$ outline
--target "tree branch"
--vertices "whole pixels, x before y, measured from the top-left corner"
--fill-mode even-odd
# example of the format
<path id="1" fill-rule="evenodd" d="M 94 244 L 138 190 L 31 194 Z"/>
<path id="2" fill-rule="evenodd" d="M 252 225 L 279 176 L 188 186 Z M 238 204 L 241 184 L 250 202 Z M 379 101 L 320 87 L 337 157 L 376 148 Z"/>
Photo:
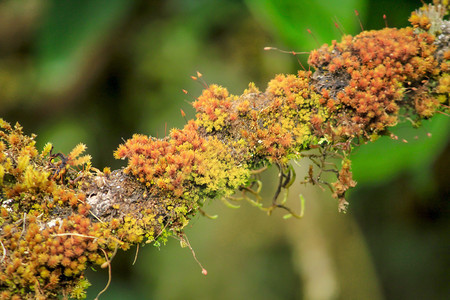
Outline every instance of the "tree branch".
<path id="1" fill-rule="evenodd" d="M 389 127 L 409 118 L 419 125 L 421 119 L 429 118 L 438 113 L 448 113 L 450 82 L 449 21 L 444 20 L 448 7 L 435 1 L 434 5 L 426 5 L 410 17 L 413 27 L 400 29 L 388 28 L 377 31 L 365 31 L 354 37 L 345 35 L 340 43 L 335 41 L 310 53 L 309 62 L 315 72 L 300 71 L 295 75 L 278 75 L 269 83 L 265 92 L 260 92 L 253 84 L 240 96 L 230 95 L 225 88 L 215 85 L 208 86 L 193 104 L 198 114 L 181 129 L 174 129 L 163 139 L 136 134 L 115 151 L 115 158 L 128 160 L 127 168 L 111 171 L 107 168 L 101 171 L 91 166 L 89 156 L 80 156 L 86 148 L 80 144 L 68 155 L 52 154 L 52 146 L 48 143 L 40 153 L 35 147 L 35 136 L 24 136 L 20 125 L 13 126 L 0 120 L 0 232 L 2 251 L 0 263 L 0 298 L 46 299 L 66 295 L 75 298 L 83 298 L 85 289 L 89 285 L 83 274 L 87 266 L 101 266 L 109 261 L 118 247 L 124 250 L 141 243 L 164 243 L 168 236 L 175 235 L 184 241 L 183 229 L 207 199 L 230 198 L 237 191 L 242 191 L 244 198 L 270 213 L 276 206 L 296 215 L 277 198 L 282 189 L 287 189 L 295 178 L 289 163 L 293 159 L 309 158 L 316 165 L 317 173 L 312 166 L 304 182 L 328 186 L 339 201 L 339 210 L 344 211 L 347 204 L 344 193 L 356 184 L 352 177 L 349 155 L 353 148 L 389 133 Z M 253 190 L 254 183 L 260 188 L 259 172 L 273 163 L 280 168 L 279 187 L 270 207 L 263 207 L 257 190 Z M 326 161 L 337 156 L 343 161 L 340 170 Z M 320 176 L 325 172 L 336 174 L 336 182 L 330 183 Z M 194 79 L 202 79 L 199 72 Z M 247 193 L 257 198 L 253 200 Z"/>

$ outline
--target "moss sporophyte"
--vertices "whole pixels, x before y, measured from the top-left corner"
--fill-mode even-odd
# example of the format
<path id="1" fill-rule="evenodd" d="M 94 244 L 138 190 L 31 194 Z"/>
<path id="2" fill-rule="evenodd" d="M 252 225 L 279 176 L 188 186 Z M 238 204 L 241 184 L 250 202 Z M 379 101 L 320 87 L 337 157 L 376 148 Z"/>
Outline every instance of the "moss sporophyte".
<path id="1" fill-rule="evenodd" d="M 84 298 L 88 282 L 84 275 L 85 269 L 92 266 L 110 267 L 110 261 L 119 248 L 125 250 L 142 243 L 164 244 L 169 236 L 177 237 L 183 245 L 190 245 L 182 230 L 208 199 L 220 199 L 234 208 L 237 201 L 244 200 L 270 213 L 277 207 L 288 211 L 286 217 L 303 215 L 291 210 L 278 195 L 296 181 L 291 160 L 309 159 L 311 165 L 302 182 L 320 185 L 330 189 L 342 212 L 346 207 L 345 192 L 357 184 L 352 178 L 350 154 L 353 149 L 382 135 L 391 135 L 388 128 L 407 119 L 419 121 L 439 113 L 448 114 L 450 79 L 449 21 L 445 20 L 449 3 L 435 1 L 434 5 L 426 5 L 411 15 L 412 28 L 386 28 L 376 31 L 364 31 L 355 36 L 348 35 L 310 52 L 309 63 L 315 71 L 300 71 L 296 74 L 279 74 L 270 81 L 266 90 L 262 93 L 252 82 L 241 96 L 232 95 L 222 86 L 205 84 L 204 92 L 192 103 L 197 115 L 181 129 L 173 129 L 168 136 L 160 139 L 136 133 L 114 152 L 115 158 L 127 160 L 126 168 L 112 171 L 108 167 L 101 171 L 91 166 L 89 155 L 81 156 L 86 147 L 80 143 L 70 154 L 53 153 L 53 145 L 47 144 L 41 152 L 35 148 L 35 136 L 25 136 L 19 123 L 14 126 L 0 119 L 0 299 L 55 299 L 62 295 L 78 299 Z M 259 192 L 261 185 L 258 175 L 270 165 L 277 166 L 279 173 L 277 191 L 270 204 L 264 205 Z M 335 174 L 336 182 L 327 182 L 321 177 L 326 171 Z M 329 167 L 331 158 L 340 158 L 341 166 Z"/>

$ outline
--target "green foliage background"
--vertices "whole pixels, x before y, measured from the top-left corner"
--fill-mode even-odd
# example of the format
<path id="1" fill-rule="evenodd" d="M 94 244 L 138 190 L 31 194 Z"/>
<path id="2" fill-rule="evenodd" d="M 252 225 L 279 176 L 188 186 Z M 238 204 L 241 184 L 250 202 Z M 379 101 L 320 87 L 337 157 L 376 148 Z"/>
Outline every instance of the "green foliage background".
<path id="1" fill-rule="evenodd" d="M 361 29 L 353 10 L 358 9 L 364 29 L 378 29 L 384 27 L 383 13 L 391 27 L 405 26 L 410 12 L 421 5 L 420 1 L 330 0 L 227 0 L 169 0 L 165 1 L 95 0 L 61 1 L 29 0 L 0 2 L 0 116 L 11 122 L 19 121 L 28 133 L 37 133 L 40 147 L 50 140 L 57 150 L 67 153 L 79 142 L 87 144 L 96 166 L 122 167 L 122 162 L 112 160 L 112 151 L 125 139 L 137 132 L 162 137 L 170 128 L 183 126 L 180 107 L 191 119 L 194 115 L 190 97 L 181 92 L 184 88 L 194 97 L 200 94 L 202 86 L 189 78 L 198 70 L 203 73 L 207 82 L 220 84 L 239 95 L 251 80 L 262 89 L 275 74 L 295 72 L 299 67 L 296 59 L 288 54 L 262 51 L 266 45 L 288 50 L 309 51 L 319 45 L 305 30 L 310 28 L 320 44 L 342 37 L 334 22 L 339 22 L 346 33 L 357 34 Z M 355 151 L 353 171 L 359 185 L 350 197 L 350 207 L 347 215 L 338 215 L 336 204 L 328 193 L 296 185 L 291 192 L 293 206 L 300 192 L 306 197 L 306 217 L 302 220 L 282 220 L 281 213 L 271 217 L 245 204 L 238 210 L 231 210 L 216 202 L 205 207 L 209 214 L 220 214 L 216 221 L 197 216 L 187 232 L 198 257 L 210 273 L 205 278 L 189 252 L 173 240 L 159 250 L 149 246 L 140 249 L 136 264 L 132 266 L 134 250 L 119 254 L 114 261 L 112 284 L 103 299 L 445 299 L 449 294 L 448 250 L 449 206 L 449 118 L 438 116 L 417 130 L 406 124 L 399 125 L 394 132 L 409 143 L 384 138 Z M 94 298 L 107 282 L 107 272 L 99 270 L 88 275 L 94 286 L 88 290 L 88 298 Z M 270 199 L 275 173 L 266 175 L 265 189 Z M 307 164 L 300 162 L 298 175 L 306 169 Z"/>

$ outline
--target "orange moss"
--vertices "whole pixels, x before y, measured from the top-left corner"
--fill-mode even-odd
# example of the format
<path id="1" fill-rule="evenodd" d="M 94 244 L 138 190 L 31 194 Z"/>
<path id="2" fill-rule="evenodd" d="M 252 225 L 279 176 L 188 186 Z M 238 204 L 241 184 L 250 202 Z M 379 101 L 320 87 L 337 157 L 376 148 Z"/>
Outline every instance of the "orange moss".
<path id="1" fill-rule="evenodd" d="M 428 117 L 433 115 L 437 107 L 432 99 L 424 98 L 421 92 L 417 92 L 417 86 L 425 86 L 430 77 L 438 76 L 439 72 L 438 63 L 433 56 L 436 47 L 433 43 L 435 37 L 427 33 L 416 34 L 412 28 L 397 29 L 393 28 L 387 28 L 377 31 L 366 31 L 354 37 L 345 36 L 340 44 L 334 40 L 331 46 L 326 45 L 312 52 L 308 62 L 318 70 L 318 75 L 314 78 L 316 87 L 320 91 L 328 103 L 328 108 L 335 116 L 335 134 L 342 136 L 356 136 L 377 134 L 394 125 L 398 122 L 399 104 L 407 98 L 412 98 L 414 103 L 421 103 L 420 107 L 427 107 L 426 112 L 422 109 L 416 113 Z M 336 87 L 337 81 L 341 84 Z M 334 103 L 330 106 L 331 99 Z"/>
<path id="2" fill-rule="evenodd" d="M 235 96 L 231 96 L 225 88 L 217 85 L 212 85 L 207 89 L 203 90 L 202 95 L 197 98 L 197 101 L 194 101 L 192 105 L 198 111 L 196 124 L 205 128 L 207 132 L 218 131 L 222 130 L 224 127 L 229 126 L 230 116 L 230 110 L 232 103 L 236 98 Z"/>
<path id="3" fill-rule="evenodd" d="M 121 159 L 127 158 L 129 162 L 125 171 L 134 175 L 149 188 L 150 193 L 157 194 L 163 194 L 167 197 L 183 198 L 195 201 L 186 209 L 190 211 L 196 208 L 195 202 L 201 199 L 200 194 L 204 194 L 214 198 L 217 193 L 222 193 L 228 189 L 233 190 L 246 181 L 246 173 L 245 168 L 238 168 L 239 172 L 235 173 L 236 166 L 225 145 L 216 139 L 200 137 L 199 126 L 196 121 L 190 121 L 182 130 L 178 129 L 172 130 L 167 138 L 161 140 L 136 134 L 124 144 L 119 146 L 114 157 Z M 207 101 L 208 94 L 212 97 L 214 107 L 217 103 L 216 94 L 204 93 L 203 103 Z M 206 127 L 220 130 L 218 126 Z M 213 171 L 219 168 L 222 171 Z M 221 110 L 216 107 L 215 111 Z"/>
<path id="4" fill-rule="evenodd" d="M 413 12 L 410 18 L 408 19 L 411 24 L 416 28 L 420 28 L 424 30 L 429 30 L 431 26 L 431 22 L 428 16 L 424 15 L 420 15 L 416 12 Z"/>

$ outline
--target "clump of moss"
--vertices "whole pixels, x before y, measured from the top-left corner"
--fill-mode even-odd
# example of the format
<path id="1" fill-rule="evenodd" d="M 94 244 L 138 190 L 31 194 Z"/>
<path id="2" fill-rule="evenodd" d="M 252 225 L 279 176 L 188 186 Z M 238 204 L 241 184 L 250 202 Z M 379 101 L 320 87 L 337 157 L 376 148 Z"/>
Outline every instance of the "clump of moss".
<path id="1" fill-rule="evenodd" d="M 388 127 L 393 126 L 398 122 L 400 106 L 407 107 L 409 103 L 418 115 L 422 117 L 430 117 L 435 113 L 438 107 L 434 97 L 425 97 L 430 92 L 432 79 L 439 74 L 438 62 L 433 55 L 436 49 L 434 42 L 435 37 L 427 33 L 415 34 L 412 28 L 397 29 L 393 28 L 387 28 L 377 31 L 365 31 L 354 37 L 345 36 L 340 44 L 334 40 L 331 46 L 326 45 L 312 52 L 309 59 L 310 64 L 319 70 L 314 77 L 316 87 L 324 97 L 324 104 L 333 115 L 334 125 L 334 133 L 339 136 L 347 137 L 364 135 L 369 136 L 381 133 Z M 335 84 L 338 80 L 342 84 Z"/>
<path id="2" fill-rule="evenodd" d="M 412 27 L 400 29 L 388 28 L 376 31 L 365 31 L 354 37 L 345 35 L 340 43 L 336 41 L 311 52 L 308 62 L 315 68 L 315 72 L 300 71 L 297 75 L 278 75 L 269 83 L 266 92 L 260 92 L 253 84 L 240 96 L 231 95 L 225 88 L 217 85 L 209 85 L 192 105 L 197 111 L 195 120 L 191 120 L 182 130 L 173 130 L 167 138 L 159 139 L 137 135 L 119 147 L 115 153 L 116 158 L 129 159 L 126 171 L 132 174 L 149 187 L 175 203 L 183 203 L 185 210 L 195 212 L 204 199 L 228 195 L 236 188 L 246 190 L 254 180 L 250 174 L 262 166 L 276 164 L 282 173 L 289 169 L 289 160 L 301 158 L 303 152 L 316 148 L 320 149 L 322 154 L 310 156 L 320 169 L 324 169 L 324 160 L 335 155 L 343 159 L 342 168 L 333 170 L 339 180 L 332 185 L 327 183 L 341 203 L 346 203 L 344 196 L 346 190 L 356 185 L 351 176 L 349 154 L 354 144 L 371 140 L 387 132 L 387 128 L 396 125 L 402 117 L 430 118 L 448 102 L 448 50 L 444 51 L 443 58 L 437 58 L 437 50 L 444 47 L 435 44 L 436 38 L 432 32 L 426 32 L 432 23 L 424 12 L 419 20 L 414 14 L 411 21 L 423 30 L 417 33 Z M 322 182 L 319 177 L 309 176 L 306 180 L 314 184 Z"/>
<path id="3" fill-rule="evenodd" d="M 204 128 L 206 132 L 219 131 L 230 126 L 230 122 L 234 117 L 232 115 L 232 104 L 238 97 L 229 94 L 226 88 L 216 85 L 212 85 L 205 89 L 193 104 L 193 107 L 198 111 L 197 115 L 196 124 Z"/>
<path id="4" fill-rule="evenodd" d="M 198 130 L 199 126 L 194 121 L 190 121 L 182 130 L 175 129 L 171 131 L 169 137 L 162 139 L 157 139 L 140 135 L 136 135 L 118 148 L 115 153 L 116 158 L 128 158 L 128 165 L 124 172 L 132 174 L 148 187 L 150 194 L 159 195 L 171 210 L 180 216 L 195 212 L 202 204 L 205 199 L 230 194 L 238 187 L 246 182 L 249 176 L 249 172 L 245 164 L 238 165 L 235 158 L 229 148 L 221 141 L 215 137 L 202 137 Z"/>
<path id="5" fill-rule="evenodd" d="M 40 153 L 35 147 L 35 135 L 30 137 L 23 134 L 21 126 L 17 123 L 14 127 L 0 118 L 0 196 L 1 200 L 0 215 L 0 236 L 2 251 L 0 274 L 1 299 L 11 298 L 42 299 L 54 298 L 63 290 L 69 293 L 78 287 L 82 279 L 82 274 L 88 264 L 102 264 L 105 259 L 98 249 L 100 245 L 106 244 L 99 223 L 93 224 L 88 217 L 89 206 L 85 202 L 85 195 L 76 191 L 76 185 L 70 181 L 76 174 L 73 167 L 83 165 L 89 168 L 89 156 L 79 156 L 85 149 L 84 145 L 77 146 L 68 156 L 56 161 L 57 155 L 51 154 L 52 145 L 48 143 Z"/>
<path id="6" fill-rule="evenodd" d="M 0 118 L 0 254 L 0 299 L 56 299 L 63 294 L 78 299 L 85 298 L 84 290 L 90 285 L 84 275 L 85 269 L 90 266 L 101 266 L 110 259 L 114 251 L 120 248 L 125 250 L 143 241 L 160 243 L 168 235 L 163 231 L 167 224 L 167 207 L 162 206 L 158 210 L 152 209 L 153 202 L 142 206 L 127 215 L 119 206 L 115 207 L 117 218 L 100 217 L 94 214 L 88 201 L 87 194 L 92 194 L 92 188 L 102 189 L 103 185 L 95 181 L 107 181 L 109 177 L 114 177 L 107 168 L 104 173 L 90 166 L 90 155 L 82 155 L 86 148 L 83 144 L 78 145 L 66 156 L 60 153 L 52 154 L 52 145 L 47 143 L 40 153 L 35 146 L 35 135 L 29 136 L 23 134 L 22 128 L 18 123 L 14 127 Z M 181 221 L 179 217 L 171 219 L 176 229 Z"/>
<path id="7" fill-rule="evenodd" d="M 433 6 L 427 6 L 424 10 L 411 16 L 411 21 L 418 31 L 410 27 L 401 29 L 387 28 L 376 31 L 365 31 L 354 37 L 347 35 L 339 42 L 335 41 L 311 52 L 308 62 L 315 68 L 315 72 L 300 71 L 297 75 L 278 75 L 269 83 L 266 92 L 260 92 L 253 84 L 240 96 L 231 95 L 225 88 L 217 85 L 209 85 L 192 105 L 197 111 L 195 120 L 191 121 L 181 130 L 174 130 L 167 138 L 160 140 L 143 136 L 135 136 L 116 151 L 116 158 L 129 158 L 127 170 L 149 186 L 155 186 L 162 192 L 180 199 L 189 199 L 194 194 L 212 198 L 230 193 L 234 188 L 247 189 L 246 184 L 254 182 L 250 173 L 262 166 L 276 164 L 283 172 L 287 170 L 291 158 L 300 158 L 303 152 L 316 148 L 320 149 L 322 154 L 308 157 L 320 159 L 316 163 L 320 169 L 324 169 L 324 160 L 332 155 L 343 158 L 342 168 L 334 170 L 338 180 L 334 185 L 328 184 L 335 196 L 345 203 L 344 195 L 346 190 L 356 185 L 351 176 L 349 154 L 355 142 L 365 142 L 387 133 L 388 128 L 397 124 L 401 118 L 429 118 L 448 103 L 448 48 L 437 43 L 435 34 L 436 12 Z M 320 177 L 308 176 L 307 181 L 315 184 L 321 182 Z M 233 155 L 220 155 L 227 152 Z M 438 49 L 445 54 L 438 54 Z M 205 168 L 212 172 L 204 172 Z"/>

